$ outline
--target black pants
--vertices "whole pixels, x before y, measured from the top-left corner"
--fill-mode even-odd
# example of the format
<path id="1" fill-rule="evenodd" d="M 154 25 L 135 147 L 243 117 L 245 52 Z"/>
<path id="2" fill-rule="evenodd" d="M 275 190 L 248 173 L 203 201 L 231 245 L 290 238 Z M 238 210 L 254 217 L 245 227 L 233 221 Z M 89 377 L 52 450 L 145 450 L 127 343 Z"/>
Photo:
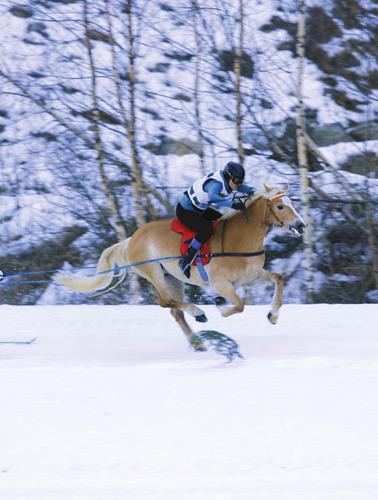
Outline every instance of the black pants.
<path id="1" fill-rule="evenodd" d="M 195 210 L 193 211 L 184 209 L 179 202 L 176 208 L 176 215 L 180 222 L 190 229 L 197 232 L 196 239 L 202 244 L 209 240 L 209 239 L 213 233 L 212 221 L 218 220 L 222 215 L 221 213 L 211 208 L 209 208 L 204 211 Z"/>

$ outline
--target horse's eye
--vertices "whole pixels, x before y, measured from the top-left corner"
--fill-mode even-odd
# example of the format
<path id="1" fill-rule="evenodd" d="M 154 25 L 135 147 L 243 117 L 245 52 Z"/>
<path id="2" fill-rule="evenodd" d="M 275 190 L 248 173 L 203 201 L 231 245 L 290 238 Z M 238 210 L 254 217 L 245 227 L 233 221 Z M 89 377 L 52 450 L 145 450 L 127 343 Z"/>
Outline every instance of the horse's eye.
<path id="1" fill-rule="evenodd" d="M 284 205 L 277 205 L 277 209 L 282 210 L 284 209 Z"/>

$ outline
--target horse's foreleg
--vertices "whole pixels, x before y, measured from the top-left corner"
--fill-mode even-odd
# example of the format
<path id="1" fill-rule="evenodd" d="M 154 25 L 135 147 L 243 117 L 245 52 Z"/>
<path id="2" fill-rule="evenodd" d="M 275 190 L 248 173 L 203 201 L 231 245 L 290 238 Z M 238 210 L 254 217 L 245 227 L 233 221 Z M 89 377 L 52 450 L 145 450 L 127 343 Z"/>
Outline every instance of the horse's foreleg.
<path id="1" fill-rule="evenodd" d="M 273 296 L 271 304 L 271 308 L 268 314 L 268 319 L 272 324 L 276 324 L 278 320 L 279 315 L 279 311 L 282 305 L 282 299 L 284 283 L 284 278 L 280 273 L 270 272 L 263 269 L 261 276 L 266 279 L 273 281 L 275 287 Z"/>
<path id="2" fill-rule="evenodd" d="M 199 337 L 194 333 L 186 321 L 183 311 L 176 309 L 171 308 L 170 312 L 175 319 L 184 333 L 188 340 L 195 350 L 200 351 L 205 351 L 206 349 Z"/>
<path id="3" fill-rule="evenodd" d="M 216 303 L 217 307 L 220 311 L 223 317 L 227 317 L 231 315 L 236 313 L 240 313 L 244 310 L 245 304 L 243 300 L 239 296 L 236 292 L 234 285 L 230 282 L 224 279 L 218 279 L 211 284 L 219 294 L 226 299 L 234 304 L 233 306 L 228 306 L 222 303 L 221 299 L 217 297 Z"/>

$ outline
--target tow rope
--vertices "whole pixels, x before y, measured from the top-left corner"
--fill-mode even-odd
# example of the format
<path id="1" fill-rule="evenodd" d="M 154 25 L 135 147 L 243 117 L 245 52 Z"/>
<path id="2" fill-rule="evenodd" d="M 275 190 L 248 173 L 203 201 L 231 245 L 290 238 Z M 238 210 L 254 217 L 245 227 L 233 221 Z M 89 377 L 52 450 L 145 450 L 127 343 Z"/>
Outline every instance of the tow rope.
<path id="1" fill-rule="evenodd" d="M 44 269 L 46 270 L 32 271 L 28 271 L 16 273 L 11 273 L 7 275 L 0 272 L 0 286 L 14 286 L 46 284 L 53 283 L 51 280 L 35 279 L 18 280 L 13 278 L 25 276 L 31 276 L 45 274 L 54 274 L 62 271 L 62 269 Z M 150 263 L 172 260 L 177 260 L 183 257 L 180 254 L 175 256 L 169 256 L 143 260 L 120 266 L 117 265 L 105 271 L 97 272 L 90 277 L 100 275 L 101 275 L 113 272 L 117 272 L 121 270 Z M 213 258 L 226 257 L 253 257 L 262 255 L 266 252 L 263 250 L 255 252 L 212 252 L 206 255 Z M 81 269 L 95 269 L 95 266 L 89 266 Z"/>

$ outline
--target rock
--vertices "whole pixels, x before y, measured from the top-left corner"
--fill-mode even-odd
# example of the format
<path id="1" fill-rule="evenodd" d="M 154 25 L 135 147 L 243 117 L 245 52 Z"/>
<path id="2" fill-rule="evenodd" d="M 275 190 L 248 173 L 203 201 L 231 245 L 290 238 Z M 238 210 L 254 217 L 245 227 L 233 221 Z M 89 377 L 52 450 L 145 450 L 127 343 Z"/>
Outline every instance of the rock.
<path id="1" fill-rule="evenodd" d="M 74 241 L 85 233 L 88 229 L 80 225 L 74 225 L 63 230 L 60 234 L 34 243 L 20 253 L 9 252 L 9 254 L 3 254 L 0 259 L 0 269 L 4 270 L 5 274 L 28 272 L 33 271 L 38 272 L 42 270 L 60 268 L 66 260 L 70 260 L 72 253 L 71 245 Z M 35 284 L 31 285 L 8 286 L 2 286 L 1 291 L 1 303 L 12 304 L 35 304 L 47 286 L 47 283 Z M 47 280 L 51 278 L 51 273 L 45 274 L 41 273 L 36 275 L 22 276 L 18 279 L 43 280 Z"/>
<path id="2" fill-rule="evenodd" d="M 370 290 L 370 291 L 366 293 L 367 302 L 372 303 L 378 303 L 378 289 L 373 289 L 375 290 Z"/>
<path id="3" fill-rule="evenodd" d="M 11 14 L 17 17 L 24 18 L 28 18 L 33 16 L 33 9 L 30 7 L 26 5 L 16 5 L 12 7 L 9 10 Z"/>
<path id="4" fill-rule="evenodd" d="M 230 71 L 234 71 L 235 56 L 235 52 L 228 50 L 219 50 L 218 53 L 218 58 L 220 65 L 221 70 L 226 72 Z M 254 64 L 251 56 L 247 53 L 243 51 L 241 59 L 241 76 L 248 78 L 252 78 L 254 73 Z"/>
<path id="5" fill-rule="evenodd" d="M 180 156 L 191 154 L 196 154 L 198 155 L 202 153 L 202 149 L 199 143 L 188 138 L 184 138 L 175 140 L 166 136 L 162 136 L 160 144 L 149 143 L 143 146 L 143 147 L 154 154 L 163 156 L 173 154 Z"/>
<path id="6" fill-rule="evenodd" d="M 318 146 L 322 147 L 331 145 L 336 144 L 342 142 L 347 142 L 352 140 L 351 136 L 346 133 L 344 128 L 338 123 L 330 123 L 322 126 L 311 129 L 309 134 L 313 140 Z"/>
<path id="7" fill-rule="evenodd" d="M 353 127 L 346 128 L 337 122 L 325 124 L 320 126 L 312 126 L 309 130 L 309 135 L 319 147 L 324 147 L 343 142 L 361 142 L 369 140 L 378 140 L 378 121 L 373 120 L 369 120 L 352 126 Z"/>

